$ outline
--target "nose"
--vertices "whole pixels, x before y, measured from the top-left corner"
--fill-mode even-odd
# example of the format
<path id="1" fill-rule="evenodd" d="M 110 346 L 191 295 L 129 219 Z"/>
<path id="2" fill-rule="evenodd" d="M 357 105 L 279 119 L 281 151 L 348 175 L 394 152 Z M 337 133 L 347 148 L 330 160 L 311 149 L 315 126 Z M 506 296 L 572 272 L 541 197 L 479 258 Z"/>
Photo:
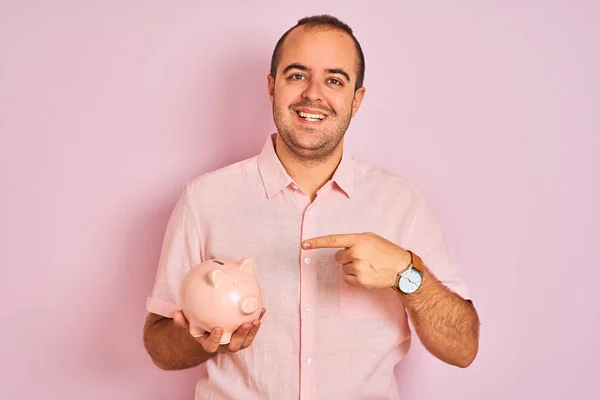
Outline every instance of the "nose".
<path id="1" fill-rule="evenodd" d="M 322 90 L 321 85 L 318 81 L 311 79 L 307 81 L 306 86 L 302 94 L 303 98 L 307 99 L 314 102 L 323 100 L 323 94 Z"/>
<path id="2" fill-rule="evenodd" d="M 241 309 L 244 314 L 250 314 L 256 311 L 258 307 L 258 302 L 259 302 L 257 298 L 253 296 L 252 296 L 248 298 L 247 298 L 243 301 L 241 305 Z"/>

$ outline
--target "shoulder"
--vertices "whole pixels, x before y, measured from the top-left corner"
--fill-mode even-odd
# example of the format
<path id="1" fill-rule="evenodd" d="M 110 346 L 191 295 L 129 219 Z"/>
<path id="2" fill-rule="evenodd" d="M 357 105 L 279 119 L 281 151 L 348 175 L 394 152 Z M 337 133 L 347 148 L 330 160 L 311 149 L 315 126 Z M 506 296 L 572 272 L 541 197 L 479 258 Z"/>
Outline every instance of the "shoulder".
<path id="1" fill-rule="evenodd" d="M 357 187 L 361 190 L 365 190 L 376 191 L 381 194 L 393 196 L 401 196 L 410 198 L 413 202 L 418 204 L 425 200 L 425 194 L 412 180 L 401 174 L 394 172 L 361 159 L 353 157 L 354 173 L 354 177 Z"/>
<path id="2" fill-rule="evenodd" d="M 224 195 L 233 187 L 238 187 L 242 184 L 252 181 L 259 176 L 258 165 L 257 160 L 258 156 L 256 155 L 251 157 L 202 174 L 190 180 L 185 183 L 185 189 L 187 196 L 191 199 L 197 199 L 207 193 L 211 193 L 211 195 L 220 194 Z"/>

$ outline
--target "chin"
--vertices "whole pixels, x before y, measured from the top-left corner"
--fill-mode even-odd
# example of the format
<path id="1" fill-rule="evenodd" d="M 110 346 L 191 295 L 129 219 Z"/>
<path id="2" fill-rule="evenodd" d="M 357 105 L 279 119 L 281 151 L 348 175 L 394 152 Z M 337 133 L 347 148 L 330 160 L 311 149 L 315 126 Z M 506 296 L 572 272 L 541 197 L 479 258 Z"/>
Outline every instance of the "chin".
<path id="1" fill-rule="evenodd" d="M 327 143 L 327 139 L 321 132 L 315 131 L 308 131 L 300 129 L 293 134 L 292 141 L 299 147 L 307 149 L 317 149 L 321 148 L 326 147 Z"/>

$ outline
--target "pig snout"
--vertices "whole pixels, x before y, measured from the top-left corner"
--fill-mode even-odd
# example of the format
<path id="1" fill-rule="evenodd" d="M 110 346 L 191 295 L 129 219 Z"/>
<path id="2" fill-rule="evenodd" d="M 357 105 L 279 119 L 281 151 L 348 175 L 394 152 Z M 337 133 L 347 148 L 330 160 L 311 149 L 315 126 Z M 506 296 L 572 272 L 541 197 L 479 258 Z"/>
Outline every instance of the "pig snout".
<path id="1" fill-rule="evenodd" d="M 250 314 L 256 311 L 258 307 L 259 302 L 257 298 L 253 296 L 249 297 L 248 297 L 241 302 L 241 311 L 245 314 Z"/>

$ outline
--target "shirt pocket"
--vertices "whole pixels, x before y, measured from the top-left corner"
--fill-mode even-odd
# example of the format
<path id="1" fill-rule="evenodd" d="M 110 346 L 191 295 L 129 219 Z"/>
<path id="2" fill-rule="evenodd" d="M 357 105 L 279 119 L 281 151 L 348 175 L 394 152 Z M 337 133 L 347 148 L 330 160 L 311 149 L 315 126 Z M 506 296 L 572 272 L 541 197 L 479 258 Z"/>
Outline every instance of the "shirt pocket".
<path id="1" fill-rule="evenodd" d="M 340 304 L 341 314 L 347 318 L 376 319 L 392 318 L 399 310 L 401 306 L 398 295 L 393 289 L 368 289 L 352 286 L 346 283 L 340 275 Z"/>

